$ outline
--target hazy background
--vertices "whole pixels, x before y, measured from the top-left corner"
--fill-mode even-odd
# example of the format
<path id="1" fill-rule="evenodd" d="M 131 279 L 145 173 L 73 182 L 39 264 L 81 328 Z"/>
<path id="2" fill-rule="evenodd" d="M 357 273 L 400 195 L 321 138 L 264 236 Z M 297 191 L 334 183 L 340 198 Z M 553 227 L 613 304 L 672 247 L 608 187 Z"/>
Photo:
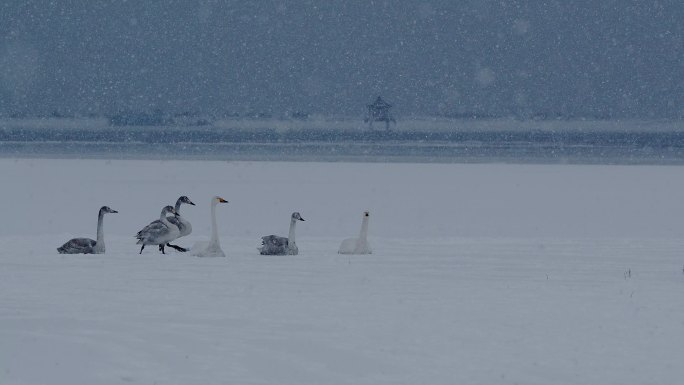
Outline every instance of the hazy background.
<path id="1" fill-rule="evenodd" d="M 393 104 L 397 115 L 457 116 L 465 114 L 504 116 L 561 115 L 571 117 L 628 118 L 678 118 L 684 115 L 684 3 L 677 1 L 338 1 L 58 1 L 4 0 L 0 5 L 0 116 L 45 115 L 105 115 L 121 110 L 160 110 L 170 113 L 189 111 L 210 114 L 265 112 L 276 115 L 296 111 L 327 115 L 363 115 L 365 105 L 380 94 Z"/>

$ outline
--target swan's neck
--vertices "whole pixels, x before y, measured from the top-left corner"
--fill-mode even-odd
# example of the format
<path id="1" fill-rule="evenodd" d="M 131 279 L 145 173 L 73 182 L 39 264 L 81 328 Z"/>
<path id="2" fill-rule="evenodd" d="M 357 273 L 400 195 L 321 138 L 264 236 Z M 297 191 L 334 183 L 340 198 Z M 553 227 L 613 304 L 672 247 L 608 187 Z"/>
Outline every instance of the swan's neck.
<path id="1" fill-rule="evenodd" d="M 289 244 L 295 244 L 295 229 L 297 220 L 293 218 L 292 217 L 289 230 L 288 241 Z"/>
<path id="2" fill-rule="evenodd" d="M 365 241 L 367 238 L 368 227 L 369 217 L 364 217 L 362 223 L 359 239 Z"/>
<path id="3" fill-rule="evenodd" d="M 175 205 L 175 211 L 180 214 L 180 212 L 179 211 L 182 203 L 180 199 L 178 200 L 177 201 Z"/>
<path id="4" fill-rule="evenodd" d="M 104 251 L 105 247 L 104 240 L 103 228 L 103 224 L 104 212 L 100 211 L 98 215 L 97 232 L 97 239 L 96 243 L 95 248 L 99 250 Z"/>
<path id="5" fill-rule="evenodd" d="M 216 204 L 212 204 L 211 209 L 211 227 L 212 225 L 211 241 L 210 239 L 211 244 L 217 245 L 219 243 L 218 238 L 217 224 L 216 217 Z"/>

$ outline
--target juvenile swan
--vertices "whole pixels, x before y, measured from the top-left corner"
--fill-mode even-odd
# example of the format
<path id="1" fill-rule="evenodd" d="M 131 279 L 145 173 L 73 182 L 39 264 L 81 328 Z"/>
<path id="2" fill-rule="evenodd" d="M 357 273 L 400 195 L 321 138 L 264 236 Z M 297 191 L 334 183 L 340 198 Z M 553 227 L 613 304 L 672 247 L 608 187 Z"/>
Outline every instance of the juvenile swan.
<path id="1" fill-rule="evenodd" d="M 364 211 L 363 216 L 361 230 L 359 238 L 350 238 L 343 240 L 339 248 L 338 253 L 341 254 L 371 254 L 372 252 L 370 245 L 367 240 L 368 225 L 369 217 L 369 211 Z"/>
<path id="2" fill-rule="evenodd" d="M 105 213 L 115 213 L 119 212 L 112 209 L 107 206 L 104 206 L 100 208 L 98 215 L 97 234 L 97 241 L 87 238 L 75 238 L 70 240 L 57 249 L 60 254 L 99 254 L 105 252 L 105 247 L 103 231 L 103 219 Z"/>
<path id="3" fill-rule="evenodd" d="M 146 245 L 159 245 L 159 250 L 165 255 L 164 248 L 165 244 L 179 237 L 180 232 L 177 226 L 171 223 L 166 216 L 167 213 L 176 214 L 175 209 L 171 206 L 166 206 L 162 209 L 159 221 L 162 222 L 158 225 L 153 225 L 152 223 L 144 228 L 135 235 L 138 240 L 137 244 L 142 244 L 140 251 L 140 255 Z"/>
<path id="4" fill-rule="evenodd" d="M 179 229 L 179 234 L 178 238 L 188 235 L 192 232 L 192 227 L 189 221 L 184 218 L 180 215 L 180 211 L 181 204 L 186 203 L 184 204 L 196 205 L 186 196 L 182 196 L 177 199 L 174 209 L 177 215 L 166 219 Z M 145 232 L 149 231 L 153 227 L 159 227 L 164 225 L 160 220 L 155 220 L 145 227 L 141 232 Z M 167 242 L 165 246 L 171 247 L 181 252 L 185 252 L 189 250 L 188 249 L 175 245 L 173 245 Z"/>
<path id="5" fill-rule="evenodd" d="M 215 195 L 211 201 L 211 224 L 212 232 L 210 241 L 197 242 L 191 249 L 191 253 L 199 257 L 225 257 L 225 254 L 222 250 L 219 242 L 216 219 L 216 207 L 218 203 L 229 203 L 224 199 Z"/>
<path id="6" fill-rule="evenodd" d="M 287 238 L 274 235 L 270 235 L 262 237 L 262 247 L 258 248 L 261 255 L 298 255 L 298 248 L 295 241 L 295 229 L 297 221 L 306 221 L 301 217 L 299 212 L 294 212 L 291 216 L 291 221 L 289 231 L 289 235 Z"/>

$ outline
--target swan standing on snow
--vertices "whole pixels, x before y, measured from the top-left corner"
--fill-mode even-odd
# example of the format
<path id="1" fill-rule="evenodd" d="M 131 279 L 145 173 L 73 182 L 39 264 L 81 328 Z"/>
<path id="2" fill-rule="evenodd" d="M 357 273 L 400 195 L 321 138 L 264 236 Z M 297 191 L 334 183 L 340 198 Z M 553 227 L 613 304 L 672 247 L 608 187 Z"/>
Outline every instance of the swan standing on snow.
<path id="1" fill-rule="evenodd" d="M 262 247 L 258 248 L 261 255 L 298 255 L 298 248 L 295 241 L 295 229 L 297 221 L 305 221 L 301 216 L 299 212 L 294 212 L 291 217 L 291 221 L 289 230 L 289 234 L 288 238 L 272 235 L 262 237 Z"/>
<path id="2" fill-rule="evenodd" d="M 151 223 L 136 234 L 138 240 L 137 244 L 142 244 L 140 251 L 140 255 L 146 245 L 159 245 L 159 250 L 165 255 L 164 248 L 165 244 L 179 237 L 180 232 L 177 226 L 173 224 L 167 219 L 166 214 L 169 213 L 177 215 L 175 209 L 171 206 L 166 206 L 162 209 L 158 225 Z"/>
<path id="3" fill-rule="evenodd" d="M 225 257 L 225 254 L 222 250 L 219 242 L 215 210 L 218 203 L 229 203 L 224 199 L 215 195 L 211 201 L 211 223 L 212 229 L 211 238 L 209 242 L 204 241 L 195 243 L 191 250 L 192 254 L 199 257 Z"/>
<path id="4" fill-rule="evenodd" d="M 370 245 L 367 240 L 368 225 L 369 217 L 369 211 L 364 211 L 360 235 L 358 238 L 350 238 L 343 240 L 339 248 L 338 253 L 341 254 L 371 254 L 372 252 Z"/>
<path id="5" fill-rule="evenodd" d="M 179 229 L 179 234 L 178 238 L 188 235 L 192 232 L 192 227 L 189 221 L 184 218 L 180 215 L 180 208 L 183 203 L 192 205 L 196 205 L 186 196 L 180 196 L 176 202 L 174 210 L 175 208 L 176 215 L 166 219 Z M 160 220 L 155 220 L 140 231 L 143 232 L 147 232 L 153 227 L 159 227 L 164 225 Z M 188 249 L 175 245 L 173 245 L 167 242 L 166 246 L 173 248 L 181 252 L 187 252 Z"/>
<path id="6" fill-rule="evenodd" d="M 105 213 L 117 213 L 118 211 L 112 209 L 107 206 L 104 206 L 100 208 L 98 215 L 97 234 L 97 241 L 87 238 L 73 238 L 57 249 L 60 254 L 100 254 L 105 252 L 105 247 L 103 231 L 103 219 Z"/>

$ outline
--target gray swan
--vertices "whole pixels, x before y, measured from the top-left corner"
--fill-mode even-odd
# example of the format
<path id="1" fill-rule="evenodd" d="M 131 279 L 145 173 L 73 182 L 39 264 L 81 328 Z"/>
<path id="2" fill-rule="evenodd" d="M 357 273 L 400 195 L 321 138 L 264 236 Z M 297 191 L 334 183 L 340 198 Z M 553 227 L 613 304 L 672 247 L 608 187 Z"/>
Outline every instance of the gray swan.
<path id="1" fill-rule="evenodd" d="M 288 238 L 274 235 L 270 235 L 262 237 L 262 245 L 259 249 L 261 255 L 298 255 L 298 248 L 295 241 L 295 229 L 297 221 L 305 221 L 301 216 L 299 212 L 294 212 L 291 216 L 291 220 Z"/>
<path id="2" fill-rule="evenodd" d="M 105 213 L 117 213 L 118 211 L 112 209 L 107 206 L 104 206 L 100 208 L 98 215 L 97 234 L 97 240 L 86 238 L 75 238 L 68 241 L 56 250 L 61 254 L 100 254 L 105 252 L 105 247 L 103 229 L 103 219 Z"/>
<path id="3" fill-rule="evenodd" d="M 177 199 L 174 210 L 175 208 L 176 215 L 166 219 L 178 228 L 180 233 L 178 238 L 191 234 L 192 230 L 191 223 L 180 215 L 180 208 L 183 203 L 192 205 L 196 205 L 186 196 L 182 196 Z M 155 220 L 143 229 L 141 232 L 146 232 L 150 230 L 150 227 L 158 227 L 162 225 L 161 220 Z M 166 246 L 173 248 L 181 252 L 187 252 L 188 249 L 175 245 L 173 245 L 167 242 Z"/>
<path id="4" fill-rule="evenodd" d="M 176 215 L 175 209 L 171 206 L 165 206 L 162 210 L 160 215 L 159 224 L 157 225 L 150 224 L 138 232 L 135 236 L 138 240 L 137 244 L 142 244 L 140 251 L 140 255 L 146 245 L 159 245 L 159 249 L 164 255 L 165 253 L 164 248 L 167 243 L 179 237 L 180 232 L 177 226 L 173 224 L 167 219 L 166 214 L 168 213 Z"/>

